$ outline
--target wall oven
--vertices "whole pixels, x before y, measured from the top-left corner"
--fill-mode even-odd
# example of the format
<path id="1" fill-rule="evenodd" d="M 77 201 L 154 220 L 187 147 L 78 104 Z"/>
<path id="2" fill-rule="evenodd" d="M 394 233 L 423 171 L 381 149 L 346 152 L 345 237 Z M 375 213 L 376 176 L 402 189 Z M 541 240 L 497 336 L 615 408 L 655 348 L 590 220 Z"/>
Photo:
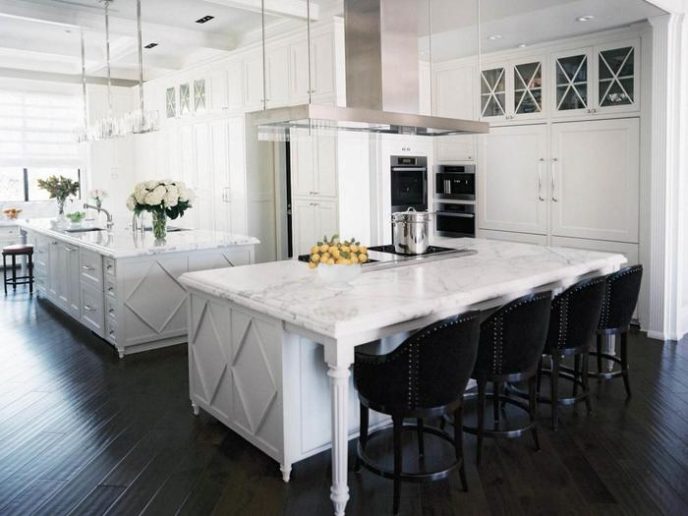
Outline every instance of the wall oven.
<path id="1" fill-rule="evenodd" d="M 475 237 L 476 222 L 475 213 L 475 204 L 461 203 L 447 203 L 437 202 L 436 207 L 435 223 L 436 235 L 448 237 Z"/>
<path id="2" fill-rule="evenodd" d="M 475 192 L 475 165 L 470 164 L 466 165 L 440 165 L 435 178 L 435 198 L 440 199 L 469 200 L 473 201 L 476 197 Z"/>
<path id="3" fill-rule="evenodd" d="M 427 158 L 422 156 L 391 156 L 391 197 L 392 213 L 401 211 L 405 211 L 409 208 L 413 208 L 417 211 L 426 211 L 428 207 L 427 164 Z"/>

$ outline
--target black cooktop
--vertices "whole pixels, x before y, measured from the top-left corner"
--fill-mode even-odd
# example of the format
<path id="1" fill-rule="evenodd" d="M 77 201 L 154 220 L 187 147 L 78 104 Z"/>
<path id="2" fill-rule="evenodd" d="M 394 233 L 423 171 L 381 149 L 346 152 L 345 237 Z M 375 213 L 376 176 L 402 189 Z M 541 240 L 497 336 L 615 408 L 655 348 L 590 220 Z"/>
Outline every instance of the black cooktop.
<path id="1" fill-rule="evenodd" d="M 406 255 L 399 253 L 395 251 L 394 245 L 383 245 L 381 246 L 374 246 L 367 248 L 371 251 L 373 251 L 385 253 L 389 253 L 401 256 L 423 256 L 440 253 L 449 252 L 455 252 L 457 249 L 448 248 L 437 246 L 429 246 L 426 251 L 426 252 L 419 255 Z"/>

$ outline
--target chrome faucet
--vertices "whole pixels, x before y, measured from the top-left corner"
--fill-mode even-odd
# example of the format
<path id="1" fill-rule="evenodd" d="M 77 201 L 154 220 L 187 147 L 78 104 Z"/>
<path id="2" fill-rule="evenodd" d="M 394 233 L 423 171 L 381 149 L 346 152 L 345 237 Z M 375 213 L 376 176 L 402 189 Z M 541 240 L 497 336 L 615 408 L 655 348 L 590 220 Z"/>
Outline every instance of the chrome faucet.
<path id="1" fill-rule="evenodd" d="M 98 206 L 87 204 L 89 203 L 84 203 L 83 208 L 86 209 L 92 209 L 97 210 L 98 213 L 102 212 L 106 214 L 106 227 L 108 231 L 112 230 L 114 224 L 112 216 L 110 212 L 103 208 Z"/>

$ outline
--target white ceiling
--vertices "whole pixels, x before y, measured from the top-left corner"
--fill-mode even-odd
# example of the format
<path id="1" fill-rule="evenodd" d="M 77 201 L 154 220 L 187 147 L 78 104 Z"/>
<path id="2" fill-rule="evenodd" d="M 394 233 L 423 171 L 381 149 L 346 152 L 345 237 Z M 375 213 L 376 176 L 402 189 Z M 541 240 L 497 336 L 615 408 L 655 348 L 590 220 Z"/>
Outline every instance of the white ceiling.
<path id="1" fill-rule="evenodd" d="M 97 0 L 0 0 L 0 68 L 72 74 L 80 74 L 80 28 L 84 30 L 86 45 L 87 71 L 89 75 L 105 76 L 105 41 L 103 4 Z M 144 64 L 146 80 L 225 53 L 239 45 L 247 36 L 261 28 L 261 17 L 259 12 L 260 0 L 142 0 L 143 45 L 153 42 L 160 44 L 152 50 L 144 49 Z M 110 7 L 110 18 L 112 69 L 112 76 L 125 79 L 135 79 L 137 75 L 136 32 L 136 0 L 114 0 Z M 305 23 L 305 0 L 266 0 L 265 4 L 270 13 L 266 17 L 267 30 L 276 30 L 274 26 L 288 21 Z M 337 4 L 336 0 L 312 0 L 312 16 L 332 4 Z M 197 24 L 195 20 L 207 15 L 215 17 L 206 24 Z"/>
<path id="2" fill-rule="evenodd" d="M 9 70 L 33 73 L 79 74 L 81 65 L 79 39 L 83 28 L 86 43 L 87 73 L 94 76 L 105 76 L 104 20 L 102 4 L 97 0 L 0 0 L 0 75 Z M 144 52 L 145 78 L 149 79 L 224 54 L 252 37 L 260 28 L 259 0 L 142 0 L 144 45 L 155 41 L 160 45 Z M 521 43 L 531 44 L 631 24 L 663 13 L 643 0 L 480 0 L 482 52 L 488 52 L 513 47 Z M 432 27 L 432 53 L 434 61 L 476 54 L 478 47 L 478 0 L 419 0 L 419 33 L 426 36 Z M 136 39 L 136 0 L 114 0 L 111 6 L 111 48 L 114 78 L 135 79 L 137 75 Z M 305 0 L 264 0 L 270 13 L 266 18 L 269 33 L 286 24 L 305 23 Z M 312 0 L 312 14 L 327 17 L 341 12 L 342 0 Z M 594 21 L 585 23 L 576 22 L 576 16 L 595 15 Z M 207 14 L 216 18 L 203 25 L 197 24 L 195 20 Z M 493 34 L 500 34 L 502 38 L 494 42 L 486 38 Z M 427 40 L 421 42 L 421 50 L 427 49 Z"/>
<path id="3" fill-rule="evenodd" d="M 643 0 L 479 0 L 480 28 L 480 50 L 484 53 L 513 48 L 521 44 L 530 45 L 619 27 L 642 21 L 666 13 Z M 419 30 L 422 36 L 428 34 L 428 27 L 432 27 L 432 60 L 438 61 L 478 54 L 478 0 L 428 0 L 422 0 L 419 19 Z M 579 23 L 576 18 L 587 15 L 595 16 L 593 20 Z M 422 53 L 427 59 L 427 40 L 421 42 Z M 489 40 L 492 35 L 499 35 L 501 39 Z"/>

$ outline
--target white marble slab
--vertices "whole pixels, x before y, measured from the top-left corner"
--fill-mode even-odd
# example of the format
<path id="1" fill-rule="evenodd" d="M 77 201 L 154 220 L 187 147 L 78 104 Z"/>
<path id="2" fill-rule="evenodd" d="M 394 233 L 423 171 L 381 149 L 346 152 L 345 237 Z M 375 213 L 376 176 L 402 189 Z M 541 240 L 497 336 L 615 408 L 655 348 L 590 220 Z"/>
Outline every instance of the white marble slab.
<path id="1" fill-rule="evenodd" d="M 115 258 L 125 258 L 175 252 L 184 252 L 260 244 L 259 240 L 250 236 L 203 230 L 193 230 L 174 232 L 169 232 L 164 243 L 156 242 L 151 230 L 144 233 L 135 233 L 128 229 L 115 229 L 111 232 L 102 231 L 71 233 L 58 228 L 55 219 L 39 219 L 27 220 L 16 220 L 16 225 L 29 230 L 79 246 L 90 249 L 103 255 Z"/>
<path id="2" fill-rule="evenodd" d="M 325 283 L 304 263 L 291 260 L 209 271 L 194 272 L 183 275 L 181 281 L 187 286 L 327 336 L 338 338 L 437 314 L 448 314 L 494 298 L 515 297 L 542 286 L 573 279 L 595 271 L 611 272 L 627 261 L 622 255 L 565 248 L 555 248 L 482 239 L 456 239 L 441 241 L 442 246 L 474 249 L 475 254 L 381 270 L 369 269 L 344 288 Z"/>

